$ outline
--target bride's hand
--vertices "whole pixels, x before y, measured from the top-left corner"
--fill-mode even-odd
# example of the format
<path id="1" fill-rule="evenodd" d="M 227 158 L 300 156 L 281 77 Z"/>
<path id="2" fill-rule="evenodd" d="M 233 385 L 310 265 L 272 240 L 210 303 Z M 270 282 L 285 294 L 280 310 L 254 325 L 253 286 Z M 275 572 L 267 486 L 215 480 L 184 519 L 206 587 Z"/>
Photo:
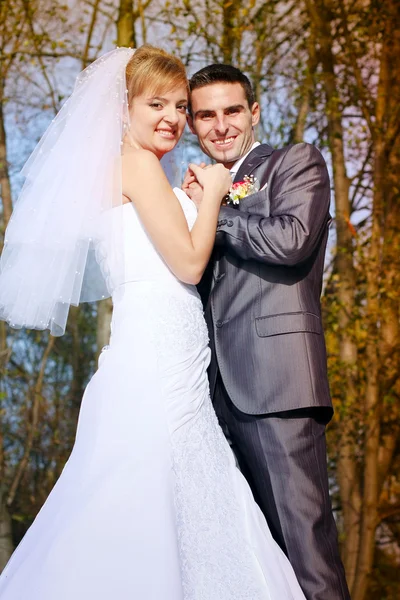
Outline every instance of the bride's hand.
<path id="1" fill-rule="evenodd" d="M 193 173 L 204 192 L 207 189 L 213 192 L 220 201 L 226 196 L 232 184 L 232 181 L 230 171 L 221 164 L 211 165 L 205 168 L 202 168 L 194 164 L 190 164 L 189 168 Z"/>
<path id="2" fill-rule="evenodd" d="M 190 168 L 188 168 L 185 174 L 182 184 L 182 189 L 192 201 L 196 204 L 198 209 L 203 198 L 203 189 L 198 182 L 194 174 Z M 207 164 L 203 162 L 199 164 L 201 168 L 205 168 Z"/>

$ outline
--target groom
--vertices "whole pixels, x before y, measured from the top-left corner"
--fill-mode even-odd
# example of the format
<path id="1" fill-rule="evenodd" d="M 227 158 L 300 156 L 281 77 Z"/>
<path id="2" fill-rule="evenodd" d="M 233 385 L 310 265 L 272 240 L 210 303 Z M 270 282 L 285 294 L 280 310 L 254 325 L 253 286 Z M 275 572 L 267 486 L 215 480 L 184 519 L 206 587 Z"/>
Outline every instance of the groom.
<path id="1" fill-rule="evenodd" d="M 288 556 L 308 600 L 341 600 L 350 598 L 338 549 L 337 533 L 330 502 L 326 458 L 325 426 L 332 414 L 326 367 L 326 353 L 321 321 L 320 296 L 329 223 L 330 183 L 324 159 L 314 146 L 302 143 L 277 150 L 255 141 L 253 128 L 259 121 L 260 111 L 248 79 L 240 70 L 228 65 L 213 64 L 200 70 L 190 80 L 191 93 L 189 123 L 204 153 L 231 170 L 233 181 L 238 183 L 251 174 L 258 182 L 261 190 L 240 200 L 239 205 L 221 206 L 214 253 L 200 286 L 210 333 L 211 347 L 210 385 L 213 403 L 221 424 L 233 446 L 239 463 L 268 522 L 273 536 Z M 195 201 L 200 199 L 201 191 L 189 172 L 182 187 Z"/>

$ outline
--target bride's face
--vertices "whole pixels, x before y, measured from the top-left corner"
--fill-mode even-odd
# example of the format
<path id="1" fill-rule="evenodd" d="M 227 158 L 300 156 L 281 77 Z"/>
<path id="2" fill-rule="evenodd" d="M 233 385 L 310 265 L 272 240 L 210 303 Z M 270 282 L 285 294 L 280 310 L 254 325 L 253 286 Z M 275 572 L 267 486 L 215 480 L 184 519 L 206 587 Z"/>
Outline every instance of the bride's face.
<path id="1" fill-rule="evenodd" d="M 130 129 L 130 136 L 139 147 L 152 151 L 159 159 L 174 148 L 182 135 L 186 122 L 186 113 L 188 101 L 187 89 L 182 86 L 172 91 L 153 94 L 144 92 L 141 96 L 136 96 L 131 104 L 130 113 L 131 124 Z"/>

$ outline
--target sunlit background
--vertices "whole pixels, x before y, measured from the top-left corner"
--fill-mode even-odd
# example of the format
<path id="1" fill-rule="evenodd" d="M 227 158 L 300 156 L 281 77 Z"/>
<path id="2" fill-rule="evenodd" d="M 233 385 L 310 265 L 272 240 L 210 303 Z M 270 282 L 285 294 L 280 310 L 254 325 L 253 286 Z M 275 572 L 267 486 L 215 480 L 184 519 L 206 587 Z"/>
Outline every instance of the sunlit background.
<path id="1" fill-rule="evenodd" d="M 263 110 L 257 138 L 277 147 L 306 140 L 318 146 L 327 160 L 332 180 L 332 212 L 334 219 L 327 258 L 323 305 L 331 386 L 336 412 L 328 431 L 332 499 L 340 533 L 341 549 L 353 600 L 393 600 L 400 597 L 400 489 L 399 316 L 400 294 L 400 4 L 397 0 L 233 0 L 69 0 L 0 0 L 0 244 L 22 181 L 19 170 L 72 89 L 76 75 L 100 55 L 116 46 L 135 46 L 148 42 L 178 54 L 187 66 L 189 75 L 209 62 L 228 62 L 241 68 L 250 76 Z M 0 324 L 0 570 L 34 518 L 61 471 L 72 447 L 79 406 L 85 385 L 94 370 L 99 349 L 107 342 L 111 309 L 109 301 L 98 305 L 86 305 L 71 311 L 66 335 L 55 340 L 45 333 L 17 331 Z M 187 131 L 178 153 L 177 163 L 183 174 L 187 162 L 201 158 L 194 137 Z"/>

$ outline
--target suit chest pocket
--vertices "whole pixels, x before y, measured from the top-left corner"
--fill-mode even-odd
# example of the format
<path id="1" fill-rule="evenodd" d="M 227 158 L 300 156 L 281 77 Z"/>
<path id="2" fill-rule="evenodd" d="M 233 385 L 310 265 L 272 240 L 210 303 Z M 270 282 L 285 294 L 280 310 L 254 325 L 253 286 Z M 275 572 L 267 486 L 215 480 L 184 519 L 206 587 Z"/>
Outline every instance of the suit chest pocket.
<path id="1" fill-rule="evenodd" d="M 260 214 L 264 217 L 268 217 L 270 214 L 270 207 L 269 192 L 268 186 L 256 193 L 246 197 L 240 201 L 240 210 L 251 213 Z"/>
<path id="2" fill-rule="evenodd" d="M 322 327 L 320 318 L 316 314 L 305 312 L 295 312 L 291 313 L 286 313 L 268 316 L 262 316 L 255 319 L 256 332 L 259 337 L 267 337 L 285 334 L 302 332 L 309 333 L 322 334 Z"/>

